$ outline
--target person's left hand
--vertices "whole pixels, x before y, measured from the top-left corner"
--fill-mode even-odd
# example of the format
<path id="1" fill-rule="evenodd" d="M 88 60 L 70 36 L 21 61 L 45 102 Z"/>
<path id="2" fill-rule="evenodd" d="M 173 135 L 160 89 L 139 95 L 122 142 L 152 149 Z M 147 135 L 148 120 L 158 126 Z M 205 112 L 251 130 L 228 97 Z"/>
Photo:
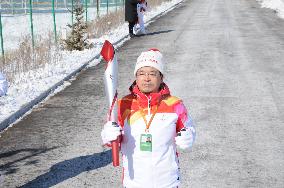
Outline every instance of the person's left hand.
<path id="1" fill-rule="evenodd" d="M 191 130 L 192 129 L 184 128 L 186 129 L 182 129 L 175 138 L 176 145 L 180 148 L 185 150 L 186 149 L 190 149 L 192 146 L 194 140 L 193 139 L 193 134 Z"/>

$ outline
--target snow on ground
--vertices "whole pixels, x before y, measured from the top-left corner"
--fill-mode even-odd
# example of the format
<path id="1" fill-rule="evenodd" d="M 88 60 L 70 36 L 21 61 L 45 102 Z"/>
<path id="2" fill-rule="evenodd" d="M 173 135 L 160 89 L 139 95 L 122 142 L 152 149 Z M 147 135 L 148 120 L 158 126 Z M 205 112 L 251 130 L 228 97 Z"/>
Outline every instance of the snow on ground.
<path id="1" fill-rule="evenodd" d="M 43 68 L 27 72 L 20 75 L 16 75 L 15 82 L 9 86 L 8 91 L 6 96 L 0 97 L 0 122 L 1 122 L 20 109 L 25 105 L 46 91 L 57 83 L 62 80 L 68 75 L 79 68 L 99 53 L 103 44 L 106 39 L 113 43 L 121 39 L 128 34 L 128 24 L 126 23 L 114 30 L 105 35 L 100 38 L 90 40 L 95 44 L 95 47 L 92 49 L 81 51 L 75 51 L 71 52 L 65 51 L 63 54 L 62 60 L 54 64 L 47 65 Z M 146 22 L 158 14 L 168 9 L 182 0 L 173 0 L 170 2 L 165 2 L 160 7 L 154 8 L 146 14 L 145 18 Z M 66 81 L 65 84 L 56 91 L 57 92 L 63 89 L 71 83 Z M 100 61 L 97 59 L 91 62 L 89 66 L 94 66 Z M 130 38 L 126 38 L 123 42 L 122 40 L 119 45 L 121 45 Z M 43 15 L 42 20 L 44 22 L 46 18 Z"/>
<path id="2" fill-rule="evenodd" d="M 98 39 L 93 39 L 92 41 L 96 46 L 92 49 L 86 50 L 81 52 L 77 51 L 69 52 L 64 52 L 61 61 L 54 64 L 50 64 L 41 69 L 31 71 L 16 76 L 15 82 L 9 86 L 8 92 L 6 96 L 0 98 L 0 122 L 2 122 L 12 114 L 50 88 L 83 65 L 99 53 L 103 43 L 106 39 L 113 43 L 124 37 L 128 32 L 128 25 L 126 23 Z M 6 37 L 18 38 L 30 31 L 26 28 L 25 24 L 20 24 L 22 19 L 29 19 L 26 17 L 21 18 L 6 17 L 4 20 L 4 27 L 8 22 L 13 25 L 17 26 L 17 30 L 9 29 L 10 35 L 6 35 Z M 284 9 L 283 0 L 258 0 L 262 5 L 264 7 L 271 8 L 277 11 L 279 16 L 284 17 Z M 171 2 L 167 2 L 147 13 L 145 17 L 146 22 L 148 21 L 156 15 L 166 10 L 170 7 L 183 0 L 172 0 Z M 41 25 L 40 29 L 36 28 L 36 34 L 45 35 L 47 30 L 42 26 L 47 26 L 46 21 L 48 15 L 38 15 L 36 25 Z M 66 15 L 62 14 L 61 16 L 57 15 L 57 23 L 59 27 L 66 25 Z M 71 82 L 65 82 L 55 93 L 66 87 Z M 88 66 L 95 66 L 100 60 L 95 60 Z M 130 38 L 128 38 L 119 43 L 121 45 Z M 10 45 L 11 49 L 17 43 L 14 43 Z"/>
<path id="3" fill-rule="evenodd" d="M 263 8 L 268 8 L 272 9 L 276 11 L 278 16 L 284 19 L 284 0 L 256 0 L 260 2 Z"/>

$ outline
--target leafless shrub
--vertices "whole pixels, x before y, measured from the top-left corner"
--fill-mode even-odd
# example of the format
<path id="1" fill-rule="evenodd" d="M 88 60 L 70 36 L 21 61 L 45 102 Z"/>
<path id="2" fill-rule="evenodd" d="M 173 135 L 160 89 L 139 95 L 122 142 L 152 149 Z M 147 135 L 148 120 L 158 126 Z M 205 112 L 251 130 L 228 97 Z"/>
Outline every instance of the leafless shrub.
<path id="1" fill-rule="evenodd" d="M 110 13 L 98 18 L 90 23 L 87 30 L 90 38 L 97 38 L 103 35 L 108 31 L 119 26 L 120 25 L 124 23 L 124 10 L 125 9 L 121 8 L 116 11 Z"/>
<path id="2" fill-rule="evenodd" d="M 51 36 L 47 37 L 50 39 L 44 39 L 39 36 L 35 42 L 35 47 L 33 48 L 30 36 L 25 36 L 20 43 L 19 48 L 15 50 L 10 50 L 5 53 L 5 58 L 2 57 L 0 65 L 2 71 L 6 76 L 9 82 L 13 82 L 15 75 L 26 72 L 36 69 L 44 67 L 47 63 L 55 62 L 59 60 L 61 56 L 57 50 L 51 50 L 55 45 L 50 41 Z"/>

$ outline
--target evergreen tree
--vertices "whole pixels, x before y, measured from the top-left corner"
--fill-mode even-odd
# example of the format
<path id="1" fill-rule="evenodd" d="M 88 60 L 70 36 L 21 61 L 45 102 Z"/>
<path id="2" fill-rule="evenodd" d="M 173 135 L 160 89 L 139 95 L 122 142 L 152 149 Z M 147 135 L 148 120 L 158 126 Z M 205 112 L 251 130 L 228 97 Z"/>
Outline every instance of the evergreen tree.
<path id="1" fill-rule="evenodd" d="M 70 28 L 71 28 L 71 33 L 68 35 L 66 40 L 63 40 L 63 44 L 64 48 L 70 51 L 74 50 L 78 50 L 81 51 L 85 49 L 91 48 L 93 46 L 88 42 L 87 37 L 87 33 L 86 28 L 87 30 L 87 25 L 84 21 L 84 11 L 83 6 L 80 1 L 81 0 L 76 0 L 75 6 L 74 8 L 74 12 L 71 13 L 74 14 L 75 14 L 75 20 L 73 24 L 73 25 L 68 24 L 67 26 Z"/>

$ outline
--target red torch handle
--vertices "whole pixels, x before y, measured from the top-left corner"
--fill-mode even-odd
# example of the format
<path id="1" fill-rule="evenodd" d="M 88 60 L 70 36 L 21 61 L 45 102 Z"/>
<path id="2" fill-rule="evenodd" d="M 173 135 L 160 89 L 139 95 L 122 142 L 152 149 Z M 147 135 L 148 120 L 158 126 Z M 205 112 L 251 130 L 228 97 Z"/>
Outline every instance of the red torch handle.
<path id="1" fill-rule="evenodd" d="M 108 121 L 112 121 L 113 126 L 118 126 L 116 122 L 117 122 L 117 63 L 118 63 L 115 57 L 115 51 L 113 46 L 110 42 L 106 40 L 104 43 L 103 48 L 102 46 L 101 54 L 103 58 L 107 63 L 106 65 L 105 80 L 105 86 L 109 104 Z M 119 166 L 119 152 L 120 146 L 119 148 L 120 137 L 117 138 L 117 139 L 111 142 L 112 150 L 112 154 L 113 166 L 115 167 Z"/>
<path id="2" fill-rule="evenodd" d="M 112 155 L 113 165 L 114 167 L 119 166 L 119 140 L 117 139 L 111 142 L 112 150 Z"/>

